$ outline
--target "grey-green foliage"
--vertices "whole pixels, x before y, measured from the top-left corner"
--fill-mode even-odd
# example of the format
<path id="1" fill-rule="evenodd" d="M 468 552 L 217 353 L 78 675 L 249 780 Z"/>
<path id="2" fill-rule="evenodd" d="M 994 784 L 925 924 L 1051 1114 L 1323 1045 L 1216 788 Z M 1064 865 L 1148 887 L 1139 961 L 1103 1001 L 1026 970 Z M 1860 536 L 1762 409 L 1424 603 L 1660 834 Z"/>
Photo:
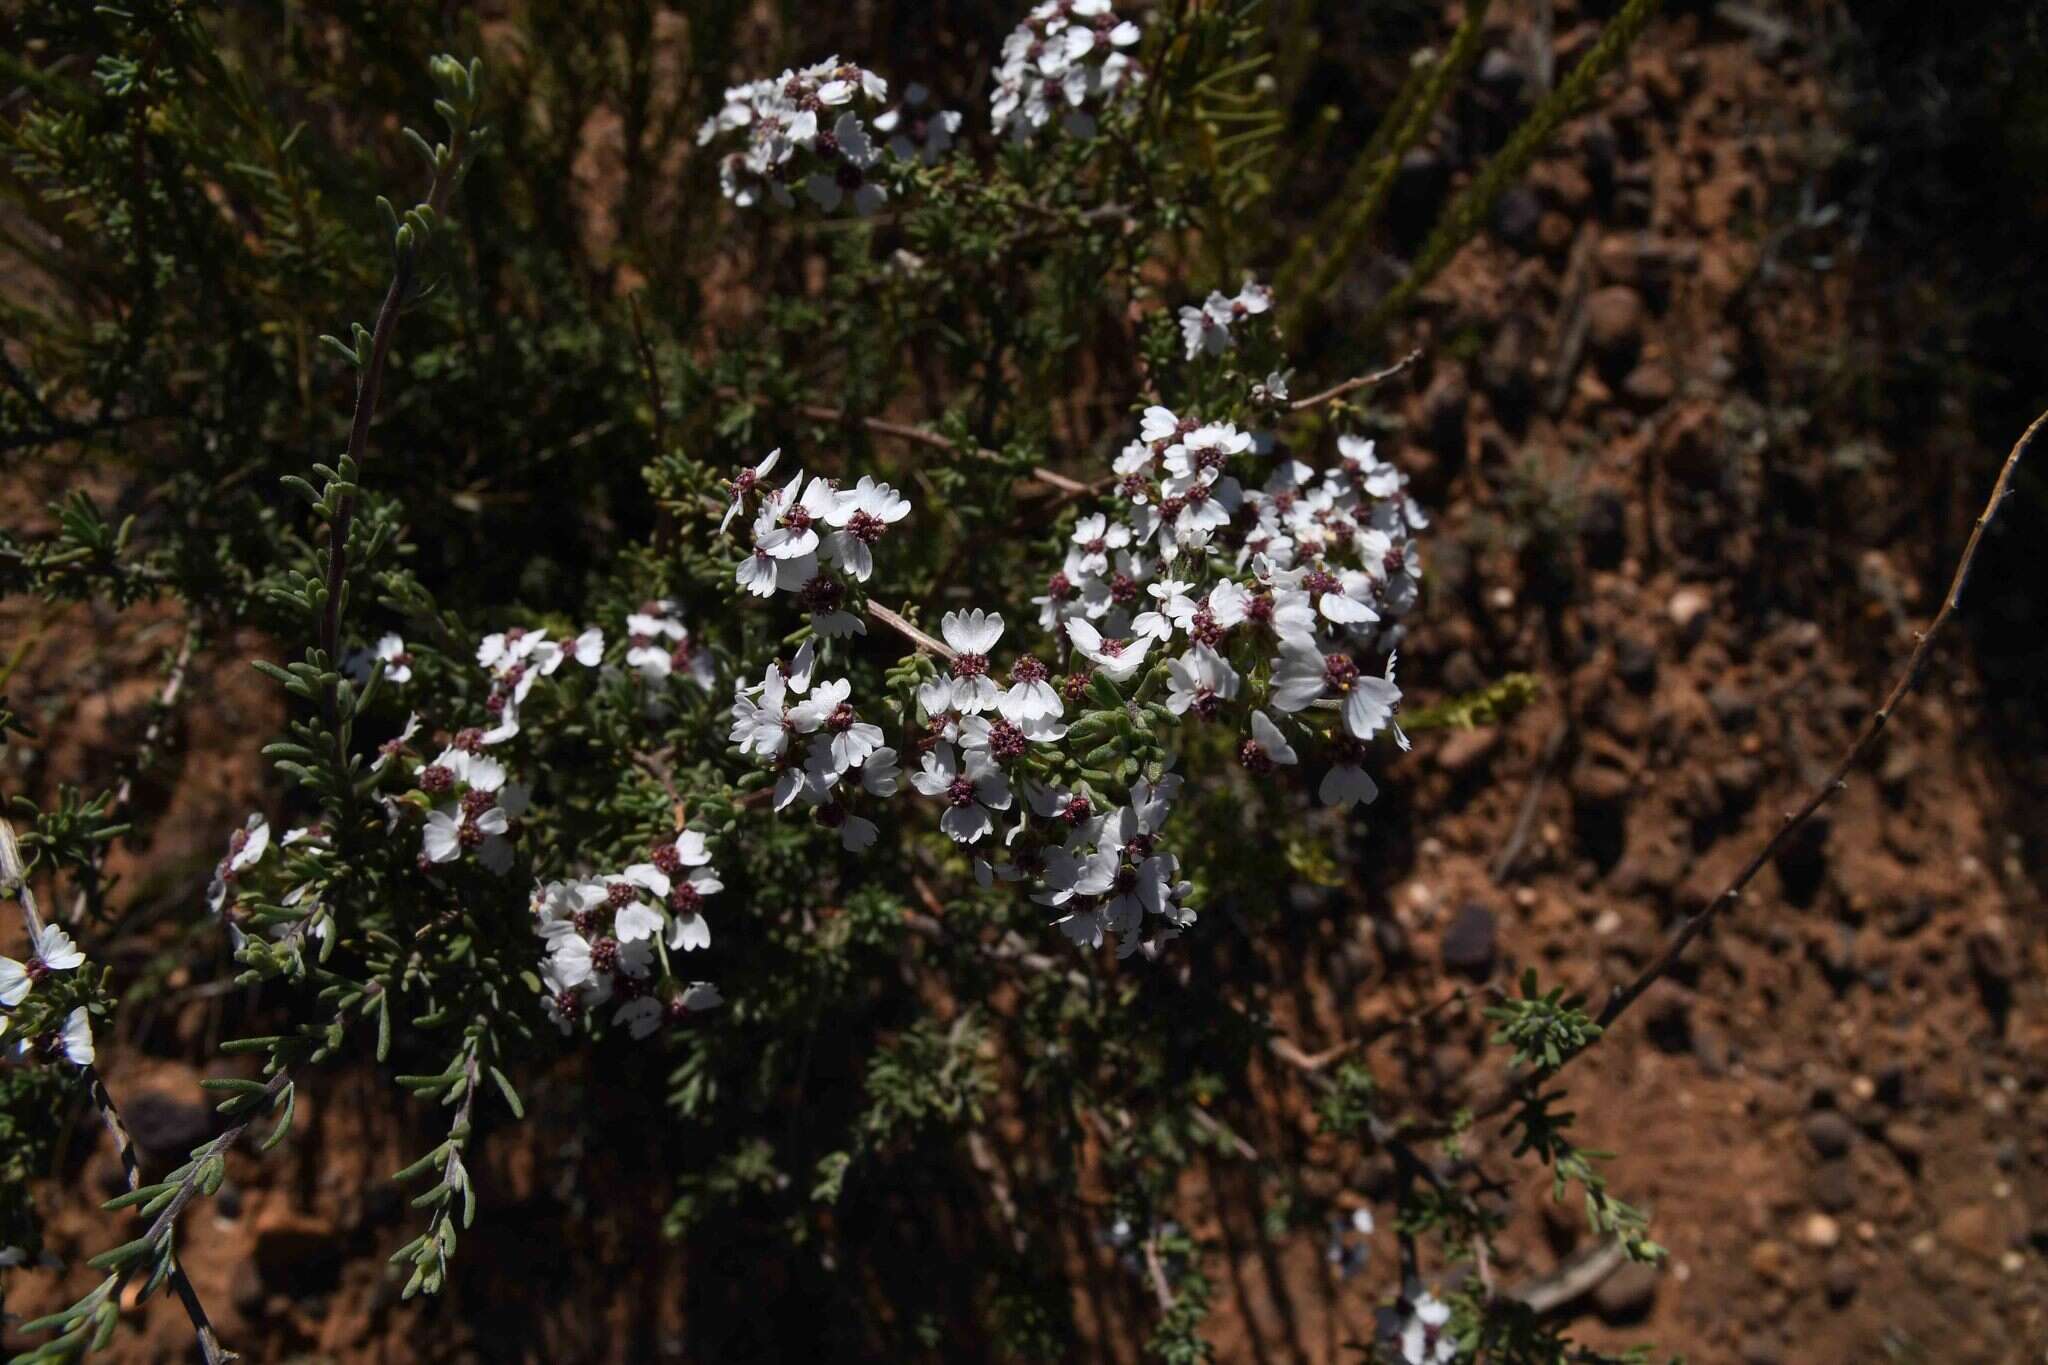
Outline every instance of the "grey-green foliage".
<path id="1" fill-rule="evenodd" d="M 1257 5 L 1159 6 L 1148 12 L 1143 95 L 1092 139 L 1054 137 L 891 170 L 892 213 L 870 224 L 736 220 L 689 135 L 726 85 L 782 64 L 733 45 L 744 6 L 695 6 L 680 38 L 647 5 L 522 7 L 514 61 L 420 57 L 443 46 L 490 51 L 480 20 L 407 7 L 210 8 L 151 1 L 124 9 L 59 7 L 23 15 L 0 72 L 20 93 L 0 133 L 6 203 L 37 229 L 6 244 L 39 288 L 0 301 L 0 320 L 25 343 L 0 372 L 0 445 L 22 457 L 84 459 L 129 491 L 111 507 L 77 492 L 33 530 L 0 530 L 0 591 L 177 606 L 209 652 L 254 626 L 277 644 L 257 665 L 287 701 L 283 729 L 263 737 L 275 827 L 318 827 L 190 920 L 199 934 L 233 933 L 241 981 L 264 989 L 216 1085 L 230 1133 L 113 1207 L 152 1220 L 100 1259 L 106 1281 L 49 1321 L 48 1359 L 106 1343 L 121 1285 L 170 1275 L 178 1213 L 218 1185 L 228 1144 L 289 1141 L 297 1094 L 334 1059 L 374 1068 L 440 1111 L 404 1180 L 417 1210 L 390 1258 L 406 1295 L 448 1288 L 490 1214 L 470 1169 L 485 1140 L 573 1147 L 658 1136 L 640 1197 L 668 1202 L 672 1236 L 773 1243 L 848 1351 L 895 1351 L 946 1332 L 958 1283 L 997 1346 L 1031 1359 L 1074 1349 L 1054 1227 L 1101 1217 L 1071 1200 L 1085 1151 L 1144 1244 L 1128 1291 L 1156 1304 L 1159 1359 L 1206 1359 L 1207 1248 L 1172 1222 L 1176 1177 L 1198 1154 L 1239 1152 L 1210 1112 L 1247 1111 L 1268 1021 L 1240 1005 L 1257 970 L 1193 936 L 1178 970 L 1077 958 L 1011 888 L 980 886 L 972 862 L 899 805 L 880 816 L 883 863 L 846 854 L 827 829 L 757 810 L 766 777 L 732 761 L 724 689 L 803 638 L 741 597 L 715 529 L 728 473 L 780 445 L 809 469 L 889 477 L 916 497 L 924 533 L 894 540 L 866 595 L 927 625 L 966 598 L 1026 622 L 1078 507 L 1039 467 L 1093 479 L 1149 396 L 1250 423 L 1249 389 L 1289 358 L 1270 330 L 1231 355 L 1186 362 L 1172 308 L 1260 263 L 1283 104 L 1263 76 L 1275 36 Z M 727 886 L 713 955 L 725 1008 L 635 1046 L 618 1031 L 563 1043 L 542 1012 L 527 887 L 463 862 L 423 869 L 417 823 L 431 799 L 381 753 L 416 710 L 435 745 L 487 716 L 492 690 L 473 660 L 487 631 L 618 626 L 647 600 L 676 601 L 715 662 L 720 692 L 644 688 L 627 669 L 566 669 L 525 703 L 510 757 L 537 797 L 517 832 L 521 869 L 626 866 L 684 825 L 706 833 Z M 1276 925 L 1290 854 L 1245 844 L 1229 739 L 1174 733 L 1157 668 L 1074 695 L 1068 750 L 1026 765 L 1109 797 L 1176 761 L 1200 785 L 1187 875 L 1258 929 Z M 902 1202 L 996 1198 L 1000 1178 L 1012 1213 L 982 1262 L 924 1272 L 932 1248 L 900 1232 Z M 38 873 L 89 876 L 130 815 L 109 797 L 68 794 L 30 817 Z M 878 631 L 834 661 L 903 723 L 932 662 Z M 1408 1221 L 1451 1253 L 1493 1229 L 1414 1170 L 1403 1154 Z M 1351 1061 L 1321 1103 L 1328 1129 L 1368 1150 L 1388 1137 L 1370 1070 Z M 1588 1040 L 1553 998 L 1503 1022 L 1508 1047 L 1550 1065 Z M 1597 1194 L 1604 1228 L 1640 1230 L 1546 1117 L 1529 1149 Z M 626 145 L 614 185 L 574 192 L 594 115 L 619 115 Z M 1015 1105 L 1038 1155 L 990 1172 L 972 1150 Z M 403 634 L 413 676 L 403 687 L 358 658 L 385 632 Z M 1530 691 L 1511 679 L 1441 717 L 1498 716 Z M 904 1311 L 877 1317 L 863 1282 L 818 1267 L 866 1263 Z M 130 906 L 96 894 L 80 936 L 113 932 Z M 926 414 L 911 444 L 864 420 L 910 408 Z M 401 137 L 385 121 L 433 108 L 445 131 Z M 104 1009 L 121 989 L 96 974 L 76 988 Z M 1291 1180 L 1291 1155 L 1256 1153 L 1263 1173 Z"/>

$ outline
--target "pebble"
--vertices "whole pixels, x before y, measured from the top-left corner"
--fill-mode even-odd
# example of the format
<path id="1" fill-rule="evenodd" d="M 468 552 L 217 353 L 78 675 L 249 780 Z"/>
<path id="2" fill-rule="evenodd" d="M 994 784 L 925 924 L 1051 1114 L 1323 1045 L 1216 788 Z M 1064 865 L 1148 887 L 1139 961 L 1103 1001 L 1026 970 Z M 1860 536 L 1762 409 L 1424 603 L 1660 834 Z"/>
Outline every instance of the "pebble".
<path id="1" fill-rule="evenodd" d="M 1617 1325 L 1637 1322 L 1648 1316 L 1657 1291 L 1659 1275 L 1653 1267 L 1637 1262 L 1627 1262 L 1603 1279 L 1593 1292 L 1592 1299 L 1595 1310 L 1604 1321 Z"/>
<path id="2" fill-rule="evenodd" d="M 1824 1250 L 1834 1248 L 1841 1240 L 1840 1224 L 1832 1217 L 1824 1213 L 1814 1212 L 1805 1219 L 1800 1230 L 1801 1240 L 1808 1246 Z"/>
<path id="3" fill-rule="evenodd" d="M 1446 970 L 1465 974 L 1476 979 L 1483 979 L 1491 973 L 1497 952 L 1495 916 L 1487 907 L 1476 902 L 1468 902 L 1459 909 L 1444 933 L 1441 943 L 1441 959 Z"/>
<path id="4" fill-rule="evenodd" d="M 1824 1110 L 1809 1117 L 1805 1125 L 1805 1134 L 1809 1142 L 1821 1156 L 1830 1158 L 1843 1156 L 1854 1142 L 1855 1130 L 1846 1118 L 1836 1111 Z"/>
<path id="5" fill-rule="evenodd" d="M 1641 294 L 1627 285 L 1609 285 L 1595 291 L 1587 301 L 1588 340 L 1596 350 L 1611 356 L 1625 355 L 1631 357 L 1640 348 L 1646 312 Z"/>
<path id="6" fill-rule="evenodd" d="M 1712 605 L 1712 599 L 1707 590 L 1696 585 L 1687 585 L 1674 592 L 1667 605 L 1667 614 L 1681 632 L 1690 635 L 1696 625 L 1700 625 Z"/>
<path id="7" fill-rule="evenodd" d="M 1848 1303 L 1855 1295 L 1860 1285 L 1860 1276 L 1851 1258 L 1845 1254 L 1829 1258 L 1824 1273 L 1824 1284 L 1826 1296 L 1830 1304 L 1838 1308 Z"/>

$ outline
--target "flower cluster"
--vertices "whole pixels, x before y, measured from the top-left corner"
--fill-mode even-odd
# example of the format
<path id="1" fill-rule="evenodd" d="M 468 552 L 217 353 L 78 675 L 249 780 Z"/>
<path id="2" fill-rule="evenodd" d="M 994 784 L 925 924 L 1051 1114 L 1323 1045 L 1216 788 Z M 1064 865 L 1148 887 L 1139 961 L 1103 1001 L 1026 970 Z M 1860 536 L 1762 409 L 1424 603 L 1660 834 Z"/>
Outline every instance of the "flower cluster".
<path id="1" fill-rule="evenodd" d="M 686 829 L 672 841 L 655 846 L 648 862 L 630 865 L 619 873 L 536 885 L 531 901 L 535 932 L 545 944 L 546 959 L 542 973 L 545 1010 L 566 1035 L 599 1006 L 619 1002 L 611 1021 L 639 1040 L 662 1026 L 723 1003 L 716 987 L 704 981 L 682 981 L 668 971 L 668 952 L 707 949 L 712 937 L 703 909 L 705 897 L 722 890 L 702 833 Z"/>
<path id="2" fill-rule="evenodd" d="M 772 661 L 757 684 L 739 683 L 735 689 L 730 737 L 742 754 L 751 757 L 776 774 L 772 795 L 775 810 L 785 810 L 801 798 L 823 825 L 837 830 L 844 847 L 854 852 L 872 845 L 878 830 L 872 821 L 851 813 L 847 804 L 853 785 L 870 797 L 884 799 L 897 793 L 900 775 L 896 750 L 884 744 L 881 727 L 862 719 L 851 702 L 851 683 L 844 678 L 820 681 L 813 690 L 816 648 L 808 641 L 788 664 Z"/>
<path id="3" fill-rule="evenodd" d="M 1219 291 L 1212 291 L 1201 306 L 1183 305 L 1178 315 L 1188 360 L 1192 361 L 1203 355 L 1220 355 L 1234 348 L 1237 343 L 1231 328 L 1245 319 L 1270 312 L 1273 300 L 1271 290 L 1247 276 L 1235 297 L 1227 297 Z M 1269 392 L 1277 386 L 1284 399 L 1286 382 L 1279 376 L 1270 376 L 1264 387 L 1269 393 L 1254 395 L 1255 401 L 1270 401 Z"/>
<path id="4" fill-rule="evenodd" d="M 1090 137 L 1097 130 L 1096 113 L 1139 80 L 1141 73 L 1129 53 L 1142 37 L 1137 24 L 1117 19 L 1109 0 L 1042 0 L 1004 40 L 991 99 L 991 118 L 995 130 L 1021 141 L 1035 137 L 1059 117 L 1064 129 L 1076 137 Z"/>
<path id="5" fill-rule="evenodd" d="M 770 200 L 785 208 L 793 206 L 797 189 L 827 213 L 849 204 L 861 216 L 872 214 L 887 200 L 887 189 L 876 179 L 883 152 L 861 113 L 868 110 L 876 131 L 910 140 L 901 109 L 886 126 L 873 112 L 888 96 L 888 82 L 873 72 L 834 57 L 810 66 L 726 89 L 722 110 L 699 126 L 698 143 L 705 146 L 729 134 L 738 134 L 744 144 L 720 158 L 720 180 L 724 196 L 743 208 Z M 957 115 L 946 125 L 941 119 L 945 136 L 958 126 Z M 930 146 L 932 126 L 928 120 L 923 128 L 925 144 Z"/>
<path id="6" fill-rule="evenodd" d="M 847 591 L 844 579 L 821 567 L 821 562 L 856 581 L 866 582 L 873 570 L 872 547 L 912 509 L 909 502 L 888 485 L 863 477 L 853 489 L 839 489 L 829 479 L 798 473 L 778 489 L 761 483 L 778 458 L 779 450 L 728 482 L 734 494 L 725 519 L 728 526 L 736 510 L 759 490 L 759 504 L 752 523 L 752 549 L 736 566 L 735 579 L 748 593 L 765 598 L 780 592 L 793 593 L 817 635 L 827 638 L 866 633 L 861 617 L 845 610 Z"/>
<path id="7" fill-rule="evenodd" d="M 671 601 L 660 600 L 643 603 L 639 611 L 627 617 L 628 648 L 624 662 L 648 683 L 662 683 L 672 677 L 685 677 L 707 691 L 714 685 L 716 673 L 711 654 L 692 635 L 680 617 L 678 605 Z"/>
<path id="8" fill-rule="evenodd" d="M 60 973 L 73 973 L 86 959 L 62 926 L 32 924 L 27 960 L 21 961 L 0 955 L 0 1036 L 10 1031 L 16 1011 L 30 999 L 31 995 Z M 34 1036 L 24 1034 L 17 1045 L 23 1056 L 38 1055 L 51 1060 L 61 1058 L 83 1068 L 96 1060 L 88 1009 L 80 1004 L 67 1010 L 44 1016 L 49 1026 Z"/>
<path id="9" fill-rule="evenodd" d="M 602 660 L 605 645 L 602 629 L 591 627 L 567 643 L 552 640 L 545 631 L 514 628 L 485 636 L 477 651 L 476 662 L 491 674 L 492 686 L 486 705 L 495 720 L 486 743 L 497 743 L 518 733 L 518 711 L 538 679 L 552 676 L 569 658 L 586 667 L 596 667 Z"/>

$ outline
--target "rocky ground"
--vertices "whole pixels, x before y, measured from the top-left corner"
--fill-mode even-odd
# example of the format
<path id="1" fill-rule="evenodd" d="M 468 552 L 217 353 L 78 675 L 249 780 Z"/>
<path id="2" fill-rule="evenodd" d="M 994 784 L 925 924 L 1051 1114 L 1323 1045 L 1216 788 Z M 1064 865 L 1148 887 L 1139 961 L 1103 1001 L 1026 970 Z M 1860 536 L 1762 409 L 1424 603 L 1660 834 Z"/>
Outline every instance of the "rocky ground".
<path id="1" fill-rule="evenodd" d="M 1897 262 L 1857 255 L 1814 205 L 1842 154 L 1841 92 L 1820 27 L 1729 5 L 1690 8 L 1654 26 L 1609 103 L 1576 122 L 1426 300 L 1412 337 L 1427 357 L 1395 404 L 1407 431 L 1394 445 L 1441 522 L 1433 543 L 1434 602 L 1403 666 L 1425 695 L 1471 688 L 1512 669 L 1542 678 L 1542 699 L 1507 726 L 1430 738 L 1392 770 L 1356 886 L 1305 898 L 1297 930 L 1273 948 L 1273 1006 L 1306 1052 L 1377 1035 L 1366 1056 L 1393 1102 L 1420 1111 L 1483 1092 L 1484 995 L 1528 967 L 1593 993 L 1634 975 L 1678 918 L 1704 905 L 1852 739 L 1931 615 L 1997 457 L 1944 428 L 1888 430 L 1856 400 L 1887 340 L 1868 301 Z M 1957 629 L 1850 788 L 1567 1082 L 1589 1139 L 1616 1150 L 1615 1192 L 1650 1209 L 1670 1267 L 1586 1277 L 1560 1309 L 1595 1346 L 1646 1342 L 1701 1362 L 2022 1361 L 2048 1341 L 2048 1007 L 2036 814 L 2012 776 L 2038 738 L 1998 721 L 1971 635 Z M 274 1159 L 235 1158 L 230 1189 L 182 1245 L 226 1336 L 262 1360 L 614 1359 L 627 1302 L 679 1304 L 689 1256 L 657 1238 L 658 1208 L 586 1219 L 588 1192 L 630 1182 L 631 1153 L 580 1154 L 599 1170 L 573 1181 L 529 1150 L 490 1146 L 479 1181 L 497 1188 L 456 1295 L 427 1309 L 399 1308 L 379 1269 L 404 1215 L 389 1173 L 418 1136 L 370 1077 L 338 1075 L 301 1101 L 300 1139 Z M 1185 1205 L 1220 1289 L 1211 1335 L 1225 1361 L 1340 1360 L 1367 1337 L 1384 1275 L 1338 1276 L 1317 1229 L 1268 1238 L 1261 1217 L 1274 1191 L 1220 1158 L 1189 1174 Z M 143 793 L 153 838 L 119 865 L 171 905 L 257 790 L 238 742 L 274 704 L 242 669 L 203 659 L 177 726 L 178 760 Z M 146 722 L 169 626 L 108 633 L 82 609 L 49 623 L 12 690 L 50 701 L 36 721 L 50 743 L 9 784 L 83 772 Z M 109 1078 L 145 1148 L 167 1159 L 212 1131 L 193 1087 L 217 1033 L 219 990 L 142 935 L 128 967 L 164 970 L 155 996 L 122 1019 Z M 1543 65 L 1504 29 L 1473 93 L 1405 168 L 1396 210 L 1419 214 L 1471 168 L 1468 133 L 1533 98 Z M 1276 1069 L 1249 1145 L 1310 1156 L 1310 1194 L 1371 1204 L 1381 1173 L 1317 1137 L 1304 1089 Z M 1527 1177 L 1510 1187 L 1507 1251 L 1491 1269 L 1503 1288 L 1550 1280 L 1589 1251 L 1579 1213 Z M 119 1186 L 114 1154 L 82 1123 L 48 1194 L 52 1246 L 69 1257 L 106 1240 L 92 1201 Z M 1103 1358 L 1134 1359 L 1147 1314 L 1112 1250 L 1075 1228 L 1067 1254 L 1100 1283 L 1076 1308 Z M 180 1360 L 190 1352 L 176 1307 L 159 1303 L 123 1358 Z M 1558 0 L 1552 60 L 1563 70 L 1595 26 Z M 1487 1169 L 1507 1169 L 1504 1140 L 1483 1124 L 1466 1147 Z M 1964 609 L 1990 610 L 2025 582 L 1985 577 Z M 7 602 L 0 632 L 23 639 L 35 612 Z M 8 1307 L 42 1311 L 55 1292 L 29 1287 Z M 1461 985 L 1468 998 L 1402 1025 Z"/>

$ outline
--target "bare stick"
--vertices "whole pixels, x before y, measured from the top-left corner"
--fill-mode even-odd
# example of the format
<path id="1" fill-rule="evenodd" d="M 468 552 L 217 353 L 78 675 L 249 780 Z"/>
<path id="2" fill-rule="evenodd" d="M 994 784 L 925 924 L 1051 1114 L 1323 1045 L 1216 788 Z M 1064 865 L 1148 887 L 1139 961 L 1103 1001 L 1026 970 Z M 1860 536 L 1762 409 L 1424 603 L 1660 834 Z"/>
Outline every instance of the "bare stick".
<path id="1" fill-rule="evenodd" d="M 1973 526 L 1940 607 L 1926 629 L 1916 634 L 1916 643 L 1903 670 L 1877 710 L 1868 717 L 1855 742 L 1799 808 L 1786 813 L 1781 825 L 1744 865 L 1728 886 L 1705 907 L 1687 919 L 1674 933 L 1663 952 L 1629 984 L 1613 992 L 1596 1021 L 1604 1028 L 1610 1025 L 1655 982 L 1671 970 L 1694 939 L 1707 928 L 1719 911 L 1735 902 L 1764 865 L 1831 798 L 1846 787 L 1846 774 L 1863 759 L 1905 696 L 1915 685 L 1928 657 L 1934 639 L 1958 605 L 1970 569 L 1985 531 L 2008 493 L 2012 474 L 2026 448 L 2048 420 L 2046 411 L 2027 427 L 2004 460 L 1985 507 Z"/>
<path id="2" fill-rule="evenodd" d="M 920 648 L 931 652 L 949 661 L 956 657 L 956 651 L 921 629 L 897 612 L 871 600 L 866 610 L 870 617 L 900 634 Z"/>
<path id="3" fill-rule="evenodd" d="M 1297 412 L 1307 410 L 1342 398 L 1362 388 L 1373 387 L 1399 375 L 1419 360 L 1422 353 L 1418 347 L 1384 369 L 1346 380 L 1330 388 L 1302 399 L 1289 403 L 1288 410 Z"/>
<path id="4" fill-rule="evenodd" d="M 164 686 L 156 701 L 155 713 L 143 736 L 132 766 L 120 780 L 108 809 L 109 814 L 117 819 L 131 804 L 137 777 L 152 762 L 152 752 L 161 741 L 164 731 L 183 688 L 198 639 L 197 625 L 188 624 Z M 82 885 L 71 909 L 69 921 L 74 927 L 81 924 L 100 880 L 112 841 L 105 840 L 96 844 L 81 879 Z"/>

